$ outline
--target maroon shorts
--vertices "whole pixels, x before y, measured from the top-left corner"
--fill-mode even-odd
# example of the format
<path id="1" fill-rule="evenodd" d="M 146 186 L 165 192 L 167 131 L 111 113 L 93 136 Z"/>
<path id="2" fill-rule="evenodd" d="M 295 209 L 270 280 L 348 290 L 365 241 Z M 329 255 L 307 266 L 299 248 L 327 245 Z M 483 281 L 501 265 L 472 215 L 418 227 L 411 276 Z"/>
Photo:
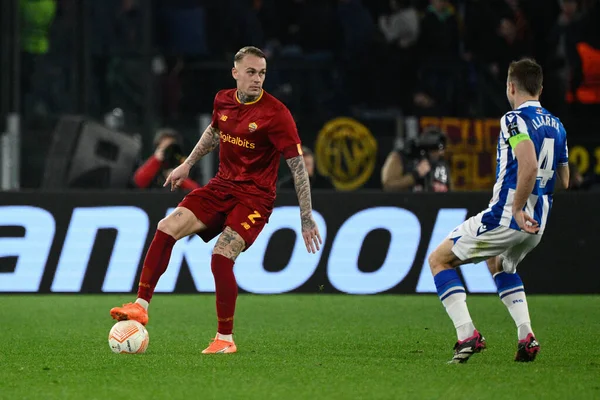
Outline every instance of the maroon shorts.
<path id="1" fill-rule="evenodd" d="M 210 183 L 205 186 L 192 191 L 179 203 L 179 207 L 188 208 L 208 229 L 198 233 L 204 242 L 208 242 L 218 235 L 228 226 L 242 237 L 245 242 L 245 251 L 252 245 L 267 222 L 272 210 L 264 207 L 253 207 L 242 201 L 231 193 Z"/>

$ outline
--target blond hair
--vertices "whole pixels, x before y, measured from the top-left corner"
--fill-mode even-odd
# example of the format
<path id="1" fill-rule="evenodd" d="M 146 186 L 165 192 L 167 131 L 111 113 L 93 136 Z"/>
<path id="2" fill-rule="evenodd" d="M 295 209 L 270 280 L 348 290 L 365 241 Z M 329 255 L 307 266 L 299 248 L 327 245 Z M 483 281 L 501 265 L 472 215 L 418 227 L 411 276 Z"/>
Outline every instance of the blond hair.
<path id="1" fill-rule="evenodd" d="M 252 46 L 247 46 L 242 48 L 235 54 L 234 59 L 234 63 L 238 63 L 238 62 L 242 61 L 245 56 L 250 55 L 257 56 L 255 57 L 266 59 L 266 56 L 262 50 L 256 47 Z"/>

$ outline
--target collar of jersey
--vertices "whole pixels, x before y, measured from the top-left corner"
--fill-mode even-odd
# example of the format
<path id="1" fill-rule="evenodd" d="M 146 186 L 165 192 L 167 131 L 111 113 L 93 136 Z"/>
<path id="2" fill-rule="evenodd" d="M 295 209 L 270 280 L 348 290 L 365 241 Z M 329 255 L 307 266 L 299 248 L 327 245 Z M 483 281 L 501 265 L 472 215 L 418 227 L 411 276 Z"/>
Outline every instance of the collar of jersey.
<path id="1" fill-rule="evenodd" d="M 235 98 L 238 103 L 241 104 L 246 105 L 250 105 L 255 104 L 260 101 L 264 93 L 264 90 L 261 90 L 261 92 L 257 99 L 253 101 L 245 103 L 243 103 L 238 99 L 237 89 L 235 93 Z"/>
<path id="2" fill-rule="evenodd" d="M 541 103 L 538 101 L 529 100 L 520 105 L 517 109 L 519 109 L 529 107 L 541 107 Z"/>

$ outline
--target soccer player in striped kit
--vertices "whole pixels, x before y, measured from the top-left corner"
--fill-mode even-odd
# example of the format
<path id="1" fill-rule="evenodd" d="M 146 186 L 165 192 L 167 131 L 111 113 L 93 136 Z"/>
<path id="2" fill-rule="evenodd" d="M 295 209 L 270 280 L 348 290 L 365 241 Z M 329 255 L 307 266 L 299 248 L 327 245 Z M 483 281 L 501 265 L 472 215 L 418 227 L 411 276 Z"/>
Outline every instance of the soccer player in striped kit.
<path id="1" fill-rule="evenodd" d="M 566 132 L 560 120 L 541 106 L 539 99 L 542 89 L 543 75 L 541 67 L 532 59 L 522 59 L 511 64 L 508 71 L 507 86 L 507 97 L 512 109 L 502 117 L 497 150 L 497 170 L 492 199 L 487 209 L 466 221 L 452 231 L 431 255 L 429 261 L 439 297 L 456 328 L 458 340 L 454 348 L 454 355 L 450 363 L 464 363 L 474 354 L 486 348 L 485 339 L 475 327 L 467 308 L 465 288 L 455 268 L 465 263 L 476 263 L 486 260 L 497 286 L 499 296 L 517 325 L 518 341 L 515 361 L 525 362 L 534 360 L 540 348 L 532 329 L 523 283 L 515 269 L 526 255 L 538 245 L 546 228 L 555 189 L 567 189 L 569 180 L 568 155 Z"/>

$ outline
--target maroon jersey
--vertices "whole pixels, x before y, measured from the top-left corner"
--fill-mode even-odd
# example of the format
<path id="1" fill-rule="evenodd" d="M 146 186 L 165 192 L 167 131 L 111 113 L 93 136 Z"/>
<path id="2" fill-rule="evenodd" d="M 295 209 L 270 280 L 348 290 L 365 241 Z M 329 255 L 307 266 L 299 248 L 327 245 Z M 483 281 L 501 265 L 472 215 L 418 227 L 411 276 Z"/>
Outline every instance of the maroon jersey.
<path id="1" fill-rule="evenodd" d="M 237 197 L 250 198 L 270 208 L 275 200 L 276 186 L 280 157 L 282 153 L 286 159 L 302 155 L 301 144 L 294 120 L 286 106 L 274 97 L 264 91 L 256 101 L 244 104 L 239 101 L 236 89 L 221 90 L 215 97 L 212 122 L 212 127 L 220 130 L 220 160 L 218 173 L 211 183 L 224 187 Z"/>

